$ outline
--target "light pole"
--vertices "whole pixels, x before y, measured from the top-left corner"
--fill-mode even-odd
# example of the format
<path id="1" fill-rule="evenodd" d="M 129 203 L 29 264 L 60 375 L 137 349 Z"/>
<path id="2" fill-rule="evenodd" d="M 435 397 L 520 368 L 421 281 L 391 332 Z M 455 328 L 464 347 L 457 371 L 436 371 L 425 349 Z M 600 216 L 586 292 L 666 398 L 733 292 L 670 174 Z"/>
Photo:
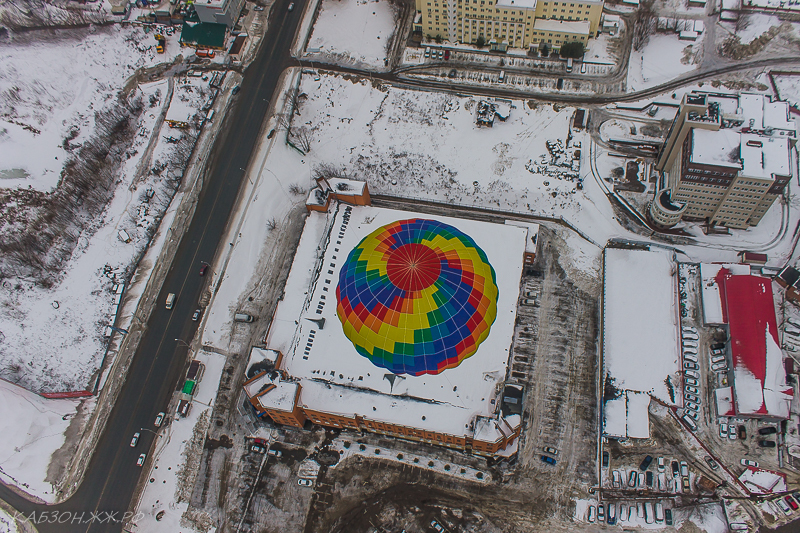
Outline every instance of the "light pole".
<path id="1" fill-rule="evenodd" d="M 140 431 L 145 431 L 150 432 L 157 436 L 158 437 L 162 436 L 161 434 L 153 430 L 145 428 L 141 427 L 143 428 L 140 428 Z"/>
<path id="2" fill-rule="evenodd" d="M 191 349 L 191 346 L 185 341 L 181 339 L 177 338 L 173 339 L 180 344 L 182 344 L 188 348 L 186 349 Z"/>

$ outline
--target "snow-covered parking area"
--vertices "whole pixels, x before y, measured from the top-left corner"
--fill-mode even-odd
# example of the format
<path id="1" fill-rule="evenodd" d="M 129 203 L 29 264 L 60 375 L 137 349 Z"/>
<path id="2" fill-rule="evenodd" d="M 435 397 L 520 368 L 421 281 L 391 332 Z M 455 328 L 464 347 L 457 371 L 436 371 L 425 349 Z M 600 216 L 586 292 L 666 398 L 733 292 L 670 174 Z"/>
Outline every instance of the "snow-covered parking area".
<path id="1" fill-rule="evenodd" d="M 361 68 L 383 68 L 388 55 L 387 49 L 392 41 L 399 12 L 399 7 L 390 1 L 366 0 L 320 0 L 321 4 L 319 14 L 306 49 L 305 59 L 316 59 L 340 65 Z"/>
<path id="2" fill-rule="evenodd" d="M 644 48 L 638 51 L 632 50 L 628 70 L 627 91 L 640 91 L 664 83 L 681 75 L 696 69 L 702 59 L 703 41 L 704 33 L 695 41 L 680 40 L 677 34 L 658 34 L 651 36 Z"/>

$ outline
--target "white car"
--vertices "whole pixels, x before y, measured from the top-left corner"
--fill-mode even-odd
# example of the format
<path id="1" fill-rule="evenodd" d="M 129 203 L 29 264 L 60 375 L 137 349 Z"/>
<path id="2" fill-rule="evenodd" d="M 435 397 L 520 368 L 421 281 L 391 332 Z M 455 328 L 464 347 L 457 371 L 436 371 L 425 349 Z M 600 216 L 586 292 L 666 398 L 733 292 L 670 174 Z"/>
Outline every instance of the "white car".
<path id="1" fill-rule="evenodd" d="M 697 349 L 695 348 L 686 347 L 683 349 L 684 353 L 695 354 L 696 356 L 697 352 Z"/>
<path id="2" fill-rule="evenodd" d="M 697 341 L 699 340 L 699 336 L 695 333 L 684 331 L 682 335 L 684 340 L 688 340 Z"/>
<path id="3" fill-rule="evenodd" d="M 133 435 L 130 445 L 131 447 L 135 447 L 138 443 L 139 438 L 141 433 L 137 432 Z"/>
<path id="4" fill-rule="evenodd" d="M 727 423 L 723 423 L 721 422 L 719 426 L 719 434 L 720 438 L 725 439 L 729 438 L 728 437 L 728 427 Z"/>
<path id="5" fill-rule="evenodd" d="M 700 384 L 699 383 L 697 379 L 692 377 L 685 377 L 685 382 L 687 386 L 691 386 L 696 387 Z"/>
<path id="6" fill-rule="evenodd" d="M 146 458 L 146 454 L 145 453 L 141 453 L 137 460 L 137 466 L 142 467 L 145 462 Z"/>
<path id="7" fill-rule="evenodd" d="M 595 522 L 596 514 L 596 508 L 594 505 L 590 505 L 588 511 L 588 515 L 587 520 L 590 524 Z"/>
<path id="8" fill-rule="evenodd" d="M 791 515 L 792 511 L 790 507 L 787 503 L 783 498 L 778 498 L 777 500 L 773 500 L 773 501 L 777 501 L 777 503 L 783 512 L 787 515 Z"/>
<path id="9" fill-rule="evenodd" d="M 300 478 L 302 479 L 298 479 L 298 485 L 300 486 L 309 487 L 313 485 L 312 481 L 308 479 Z"/>
<path id="10" fill-rule="evenodd" d="M 725 372 L 729 369 L 726 362 L 718 362 L 720 363 L 715 363 L 711 365 L 711 369 L 714 371 L 719 372 Z"/>
<path id="11" fill-rule="evenodd" d="M 747 459 L 741 459 L 739 463 L 743 466 L 748 466 L 756 468 L 759 466 L 759 463 L 755 461 Z"/>
<path id="12" fill-rule="evenodd" d="M 685 332 L 693 333 L 697 334 L 697 330 L 695 327 L 691 326 L 684 326 L 686 325 L 682 326 L 682 330 Z"/>
<path id="13" fill-rule="evenodd" d="M 696 354 L 692 353 L 684 352 L 684 360 L 687 361 L 692 362 L 696 364 L 700 362 L 699 361 Z"/>
<path id="14" fill-rule="evenodd" d="M 684 416 L 690 418 L 696 422 L 699 421 L 699 417 L 698 412 L 685 409 L 684 412 L 685 410 Z"/>
<path id="15" fill-rule="evenodd" d="M 734 424 L 729 424 L 728 427 L 728 436 L 730 440 L 737 440 L 738 437 L 736 428 Z"/>
<path id="16" fill-rule="evenodd" d="M 685 376 L 689 377 L 690 378 L 694 378 L 695 380 L 699 380 L 700 378 L 699 373 L 693 370 L 685 370 L 684 372 Z"/>
<path id="17" fill-rule="evenodd" d="M 711 356 L 710 360 L 712 364 L 716 363 L 725 362 L 727 358 L 723 355 L 718 355 L 716 356 Z"/>
<path id="18" fill-rule="evenodd" d="M 681 461 L 680 464 L 680 473 L 682 477 L 686 477 L 689 475 L 688 466 L 687 462 L 685 461 Z"/>
<path id="19" fill-rule="evenodd" d="M 691 394 L 695 394 L 695 395 L 699 394 L 699 389 L 693 386 L 689 385 L 688 384 L 685 388 L 686 392 Z"/>
<path id="20" fill-rule="evenodd" d="M 664 472 L 665 470 L 665 461 L 663 457 L 658 457 L 657 462 L 657 466 L 658 472 Z"/>
<path id="21" fill-rule="evenodd" d="M 698 343 L 694 341 L 690 340 L 684 340 L 683 343 L 683 347 L 686 348 L 693 348 L 697 349 L 698 347 Z"/>
<path id="22" fill-rule="evenodd" d="M 700 398 L 694 394 L 686 393 L 685 395 L 685 399 L 691 402 L 698 404 L 700 404 Z"/>
<path id="23" fill-rule="evenodd" d="M 699 405 L 695 403 L 690 401 L 686 401 L 685 403 L 685 407 L 689 410 L 694 412 L 698 412 L 699 410 Z"/>
<path id="24" fill-rule="evenodd" d="M 162 424 L 165 416 L 165 412 L 159 412 L 156 417 L 154 423 L 155 427 L 160 427 Z"/>

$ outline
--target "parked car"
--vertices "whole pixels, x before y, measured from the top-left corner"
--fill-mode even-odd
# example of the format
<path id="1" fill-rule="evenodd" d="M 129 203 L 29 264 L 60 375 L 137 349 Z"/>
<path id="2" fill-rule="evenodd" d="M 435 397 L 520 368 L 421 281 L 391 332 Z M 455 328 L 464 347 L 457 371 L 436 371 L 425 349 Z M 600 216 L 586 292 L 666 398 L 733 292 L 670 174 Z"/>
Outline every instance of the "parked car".
<path id="1" fill-rule="evenodd" d="M 448 50 L 447 49 L 444 53 L 444 58 L 445 60 L 449 60 L 450 58 L 450 51 Z"/>
<path id="2" fill-rule="evenodd" d="M 301 478 L 302 479 L 298 479 L 298 485 L 300 486 L 309 487 L 313 485 L 313 481 L 309 479 L 305 479 Z"/>
<path id="3" fill-rule="evenodd" d="M 294 2 L 290 3 L 288 7 L 288 11 L 290 11 L 291 12 L 294 8 L 294 3 L 292 3 Z"/>
<path id="4" fill-rule="evenodd" d="M 694 412 L 698 412 L 699 410 L 699 405 L 695 403 L 690 401 L 686 401 L 685 404 L 686 409 L 687 409 Z"/>
<path id="5" fill-rule="evenodd" d="M 726 356 L 722 355 L 711 356 L 710 360 L 712 364 L 716 363 L 725 362 L 726 360 Z"/>
<path id="6" fill-rule="evenodd" d="M 251 445 L 250 450 L 256 453 L 263 454 L 266 452 L 266 448 L 263 446 L 259 444 L 253 444 Z"/>
<path id="7" fill-rule="evenodd" d="M 699 340 L 699 336 L 695 333 L 684 331 L 682 335 L 684 340 L 688 340 L 697 341 Z"/>
<path id="8" fill-rule="evenodd" d="M 696 356 L 697 354 L 697 349 L 688 347 L 684 347 L 683 350 L 684 354 L 691 354 Z"/>
<path id="9" fill-rule="evenodd" d="M 645 484 L 645 475 L 643 472 L 639 472 L 637 476 L 637 487 L 640 488 L 644 488 Z"/>
<path id="10" fill-rule="evenodd" d="M 768 448 L 774 448 L 776 445 L 775 441 L 769 440 L 758 440 L 758 443 L 759 447 Z"/>
<path id="11" fill-rule="evenodd" d="M 788 503 L 792 510 L 798 510 L 800 507 L 798 504 L 791 495 L 785 495 L 784 500 Z"/>
<path id="12" fill-rule="evenodd" d="M 746 466 L 748 466 L 756 468 L 759 466 L 759 463 L 755 461 L 747 459 L 741 459 L 740 461 L 741 465 Z"/>
<path id="13" fill-rule="evenodd" d="M 730 440 L 735 440 L 738 438 L 736 428 L 734 424 L 729 424 L 728 427 L 728 435 Z"/>
<path id="14" fill-rule="evenodd" d="M 281 450 L 271 449 L 269 451 L 269 455 L 273 456 L 277 458 L 283 457 L 282 456 L 282 452 Z"/>
<path id="15" fill-rule="evenodd" d="M 684 375 L 690 378 L 697 380 L 701 379 L 700 378 L 699 374 L 697 371 L 693 370 L 684 370 Z M 695 382 L 699 384 L 699 381 Z"/>
<path id="16" fill-rule="evenodd" d="M 616 524 L 616 506 L 613 502 L 608 504 L 607 517 L 607 521 L 606 519 L 607 524 L 612 525 Z"/>
<path id="17" fill-rule="evenodd" d="M 787 516 L 792 514 L 792 511 L 790 507 L 786 501 L 782 498 L 778 498 L 776 501 L 781 510 L 787 515 Z"/>
<path id="18" fill-rule="evenodd" d="M 746 429 L 744 425 L 739 425 L 737 428 L 737 434 L 739 439 L 741 440 L 745 440 L 746 438 Z"/>
<path id="19" fill-rule="evenodd" d="M 688 384 L 685 388 L 686 392 L 689 393 L 697 395 L 699 394 L 699 389 L 696 387 L 689 385 Z"/>
<path id="20" fill-rule="evenodd" d="M 698 404 L 700 403 L 700 398 L 694 394 L 686 393 L 685 395 L 685 399 L 691 402 Z"/>
<path id="21" fill-rule="evenodd" d="M 725 355 L 725 350 L 723 349 L 714 349 L 709 352 L 712 357 L 724 357 Z"/>
<path id="22" fill-rule="evenodd" d="M 718 463 L 712 458 L 709 456 L 705 456 L 704 460 L 705 460 L 709 467 L 713 470 L 717 470 L 719 467 Z"/>
<path id="23" fill-rule="evenodd" d="M 711 344 L 710 347 L 713 350 L 724 350 L 726 345 L 725 343 L 713 343 L 715 344 Z"/>
<path id="24" fill-rule="evenodd" d="M 143 454 L 140 454 L 136 462 L 137 466 L 142 467 L 144 464 L 147 456 L 146 453 L 141 453 Z"/>
<path id="25" fill-rule="evenodd" d="M 688 477 L 689 473 L 688 469 L 688 465 L 686 461 L 681 461 L 680 464 L 680 472 L 681 476 L 686 477 Z"/>
<path id="26" fill-rule="evenodd" d="M 682 492 L 686 493 L 690 492 L 691 489 L 690 484 L 689 477 L 683 477 L 682 480 Z"/>
<path id="27" fill-rule="evenodd" d="M 657 468 L 659 472 L 664 472 L 665 470 L 665 461 L 663 457 L 659 457 L 657 460 Z"/>
<path id="28" fill-rule="evenodd" d="M 202 310 L 198 308 L 198 309 L 195 310 L 192 316 L 192 321 L 197 321 L 200 317 L 202 313 Z"/>
<path id="29" fill-rule="evenodd" d="M 553 458 L 548 456 L 542 455 L 540 458 L 542 462 L 543 462 L 547 463 L 551 465 L 554 465 L 558 462 Z"/>
<path id="30" fill-rule="evenodd" d="M 777 428 L 772 426 L 766 426 L 768 427 L 763 427 L 758 429 L 758 433 L 761 435 L 767 435 L 776 434 L 777 432 Z"/>
<path id="31" fill-rule="evenodd" d="M 699 386 L 699 382 L 697 378 L 691 377 L 686 376 L 684 379 L 687 387 L 697 387 Z"/>
<path id="32" fill-rule="evenodd" d="M 645 485 L 648 487 L 652 488 L 653 484 L 653 472 L 649 470 L 645 472 Z"/>
<path id="33" fill-rule="evenodd" d="M 642 462 L 640 464 L 639 469 L 643 471 L 647 470 L 651 463 L 653 458 L 649 455 L 646 455 Z"/>
<path id="34" fill-rule="evenodd" d="M 797 492 L 792 493 L 792 495 L 795 500 L 799 505 L 800 503 L 800 492 L 799 492 L 795 491 Z"/>
<path id="35" fill-rule="evenodd" d="M 690 431 L 694 432 L 698 429 L 697 425 L 697 421 L 699 420 L 698 414 L 696 412 L 686 411 L 682 418 L 682 419 L 686 424 L 689 427 Z"/>
<path id="36" fill-rule="evenodd" d="M 688 340 L 684 340 L 682 344 L 684 348 L 698 348 L 698 343 L 694 341 Z"/>
<path id="37" fill-rule="evenodd" d="M 629 487 L 635 487 L 638 476 L 636 471 L 632 470 L 629 475 L 628 482 Z"/>
<path id="38" fill-rule="evenodd" d="M 544 447 L 543 450 L 546 454 L 547 453 L 554 455 L 558 455 L 558 450 L 552 447 L 551 447 L 547 446 L 549 447 Z"/>
<path id="39" fill-rule="evenodd" d="M 599 504 L 597 508 L 597 518 L 599 522 L 603 522 L 605 519 L 605 512 L 604 505 L 600 504 Z"/>
<path id="40" fill-rule="evenodd" d="M 720 422 L 719 427 L 719 432 L 720 438 L 725 439 L 729 438 L 728 437 L 728 427 L 727 423 Z"/>
<path id="41" fill-rule="evenodd" d="M 587 521 L 590 523 L 594 523 L 596 518 L 596 508 L 594 505 L 590 505 L 588 510 L 588 514 Z"/>
<path id="42" fill-rule="evenodd" d="M 673 477 L 677 477 L 679 474 L 679 464 L 676 460 L 671 462 L 672 473 Z"/>
<path id="43" fill-rule="evenodd" d="M 241 86 L 237 85 L 231 90 L 232 95 L 236 95 L 240 91 L 240 87 Z"/>
<path id="44" fill-rule="evenodd" d="M 699 370 L 699 366 L 696 362 L 688 361 L 684 361 L 683 365 L 684 369 L 691 370 Z"/>
<path id="45" fill-rule="evenodd" d="M 715 363 L 711 365 L 711 369 L 716 372 L 725 372 L 729 369 L 726 362 L 721 362 L 719 363 Z"/>
<path id="46" fill-rule="evenodd" d="M 692 363 L 697 364 L 699 361 L 695 353 L 684 352 L 684 360 L 687 361 L 694 362 Z"/>
<path id="47" fill-rule="evenodd" d="M 204 276 L 206 273 L 209 267 L 209 265 L 207 264 L 203 264 L 200 269 L 199 274 L 200 276 Z M 238 87 L 238 86 L 234 88 L 234 90 L 235 92 Z"/>
<path id="48" fill-rule="evenodd" d="M 159 412 L 156 417 L 154 423 L 155 427 L 160 427 L 162 424 L 165 416 L 165 412 Z"/>
<path id="49" fill-rule="evenodd" d="M 622 476 L 619 470 L 614 470 L 612 474 L 612 487 L 615 488 L 621 488 L 623 483 L 622 480 Z"/>
<path id="50" fill-rule="evenodd" d="M 670 526 L 674 524 L 673 523 L 672 513 L 671 509 L 665 509 L 664 512 L 665 520 L 665 524 Z"/>
<path id="51" fill-rule="evenodd" d="M 689 410 L 685 410 L 684 416 L 688 416 L 689 417 L 696 422 L 699 421 L 699 416 L 697 412 L 695 411 Z"/>
<path id="52" fill-rule="evenodd" d="M 137 432 L 133 435 L 130 445 L 131 447 L 135 447 L 138 443 L 139 438 L 141 433 Z"/>

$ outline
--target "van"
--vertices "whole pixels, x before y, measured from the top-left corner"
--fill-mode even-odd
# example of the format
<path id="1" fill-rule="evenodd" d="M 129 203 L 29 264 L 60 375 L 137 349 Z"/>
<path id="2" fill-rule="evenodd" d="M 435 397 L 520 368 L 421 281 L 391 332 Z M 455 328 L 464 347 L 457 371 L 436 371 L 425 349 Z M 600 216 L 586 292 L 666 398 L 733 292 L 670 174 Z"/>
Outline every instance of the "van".
<path id="1" fill-rule="evenodd" d="M 207 113 L 206 118 L 207 121 L 211 121 L 212 120 L 216 110 L 212 109 Z"/>
<path id="2" fill-rule="evenodd" d="M 505 74 L 504 71 L 501 71 L 498 78 L 498 82 L 500 83 L 504 83 Z"/>
<path id="3" fill-rule="evenodd" d="M 166 298 L 166 304 L 165 306 L 167 310 L 169 310 L 173 309 L 176 297 L 175 293 L 169 293 Z"/>
<path id="4" fill-rule="evenodd" d="M 568 58 L 567 61 L 566 68 L 566 72 L 572 72 L 573 68 L 573 58 Z"/>
<path id="5" fill-rule="evenodd" d="M 236 313 L 234 316 L 234 321 L 241 322 L 250 323 L 254 321 L 254 317 L 248 314 L 242 313 Z"/>
<path id="6" fill-rule="evenodd" d="M 695 431 L 697 430 L 697 425 L 695 421 L 687 415 L 683 415 L 682 419 L 693 433 Z"/>

